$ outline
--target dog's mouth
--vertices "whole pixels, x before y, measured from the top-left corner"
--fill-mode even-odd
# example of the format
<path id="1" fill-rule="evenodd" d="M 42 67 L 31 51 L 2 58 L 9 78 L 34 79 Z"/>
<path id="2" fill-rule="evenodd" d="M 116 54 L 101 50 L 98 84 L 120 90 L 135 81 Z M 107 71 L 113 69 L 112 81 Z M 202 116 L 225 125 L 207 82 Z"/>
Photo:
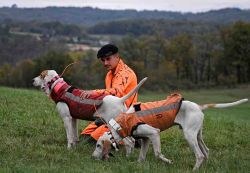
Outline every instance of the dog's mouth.
<path id="1" fill-rule="evenodd" d="M 44 93 L 46 91 L 46 87 L 45 86 L 41 86 L 41 89 Z"/>
<path id="2" fill-rule="evenodd" d="M 114 157 L 114 155 L 110 152 L 107 154 L 106 154 L 99 156 L 91 156 L 95 159 L 93 160 L 100 160 L 104 161 L 109 160 L 110 157 Z"/>
<path id="3" fill-rule="evenodd" d="M 106 155 L 103 155 L 102 160 L 105 161 L 109 159 L 109 155 L 108 154 L 104 154 Z"/>
<path id="4" fill-rule="evenodd" d="M 108 160 L 111 158 L 109 157 L 114 157 L 114 155 L 110 152 L 107 154 L 105 154 L 103 155 L 101 160 L 105 160 L 103 161 Z"/>

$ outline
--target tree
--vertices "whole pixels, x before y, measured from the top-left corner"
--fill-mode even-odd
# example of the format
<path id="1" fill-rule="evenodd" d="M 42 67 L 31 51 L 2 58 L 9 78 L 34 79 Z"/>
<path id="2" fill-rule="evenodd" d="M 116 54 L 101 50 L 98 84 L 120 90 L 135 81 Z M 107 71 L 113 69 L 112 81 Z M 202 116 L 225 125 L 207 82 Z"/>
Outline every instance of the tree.
<path id="1" fill-rule="evenodd" d="M 13 84 L 14 86 L 21 87 L 31 87 L 32 85 L 32 80 L 35 76 L 34 72 L 35 64 L 32 60 L 28 59 L 26 59 L 17 63 L 16 67 L 13 70 L 12 76 L 11 78 L 14 79 Z M 13 76 L 16 72 L 17 75 L 15 76 Z"/>
<path id="2" fill-rule="evenodd" d="M 184 34 L 180 34 L 182 35 L 179 35 L 170 40 L 170 44 L 168 48 L 168 55 L 169 55 L 168 59 L 173 62 L 174 65 L 175 63 L 176 71 L 176 75 L 177 79 L 185 79 L 192 80 L 192 73 L 191 68 L 192 70 L 192 65 L 194 58 L 194 48 L 192 43 L 192 39 L 190 35 Z"/>
<path id="3" fill-rule="evenodd" d="M 204 83 L 206 85 L 211 83 L 214 77 L 213 75 L 215 71 L 214 65 L 217 63 L 218 53 L 222 51 L 222 46 L 220 45 L 218 33 L 210 33 L 202 35 L 198 35 L 194 37 L 193 42 L 195 50 L 195 55 L 196 55 L 193 62 L 193 67 L 192 69 L 194 77 L 194 82 L 195 84 Z"/>
<path id="4" fill-rule="evenodd" d="M 10 64 L 7 63 L 3 64 L 0 68 L 0 83 L 1 85 L 10 86 L 11 83 L 10 78 L 11 80 L 12 66 Z"/>
<path id="5" fill-rule="evenodd" d="M 221 34 L 222 36 L 223 43 L 224 49 L 224 58 L 227 58 L 227 64 L 225 65 L 228 65 L 226 71 L 227 73 L 231 72 L 230 66 L 234 68 L 233 73 L 236 73 L 237 81 L 239 83 L 243 83 L 249 81 L 250 81 L 250 24 L 242 22 L 237 22 L 230 28 L 222 30 Z"/>

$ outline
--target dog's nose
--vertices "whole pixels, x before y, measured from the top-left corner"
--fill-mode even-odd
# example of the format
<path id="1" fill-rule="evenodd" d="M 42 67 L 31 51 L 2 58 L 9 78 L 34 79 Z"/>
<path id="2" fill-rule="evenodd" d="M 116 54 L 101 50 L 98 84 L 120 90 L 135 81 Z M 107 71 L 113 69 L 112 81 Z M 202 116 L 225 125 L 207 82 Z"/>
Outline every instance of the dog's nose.
<path id="1" fill-rule="evenodd" d="M 101 157 L 99 153 L 95 151 L 94 151 L 92 155 L 91 154 L 92 159 L 98 160 L 102 160 L 101 159 L 100 157 Z"/>
<path id="2" fill-rule="evenodd" d="M 96 155 L 92 154 L 91 158 L 96 160 L 100 160 Z"/>

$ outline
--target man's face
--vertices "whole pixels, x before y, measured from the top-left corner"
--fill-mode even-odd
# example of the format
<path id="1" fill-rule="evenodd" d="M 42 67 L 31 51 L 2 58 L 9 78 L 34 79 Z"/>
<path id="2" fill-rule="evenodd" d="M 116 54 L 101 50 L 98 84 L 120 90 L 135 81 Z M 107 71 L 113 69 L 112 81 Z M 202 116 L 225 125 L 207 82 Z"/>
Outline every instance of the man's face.
<path id="1" fill-rule="evenodd" d="M 107 70 L 115 70 L 115 68 L 116 68 L 119 61 L 119 57 L 118 54 L 115 54 L 104 58 L 100 58 L 103 65 Z"/>

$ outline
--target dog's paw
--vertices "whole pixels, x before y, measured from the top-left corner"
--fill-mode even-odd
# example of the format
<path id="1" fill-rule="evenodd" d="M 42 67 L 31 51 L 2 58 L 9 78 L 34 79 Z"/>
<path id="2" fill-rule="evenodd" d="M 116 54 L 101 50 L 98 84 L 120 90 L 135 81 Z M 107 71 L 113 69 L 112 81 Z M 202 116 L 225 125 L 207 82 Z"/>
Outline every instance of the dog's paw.
<path id="1" fill-rule="evenodd" d="M 76 148 L 76 143 L 68 143 L 67 148 L 69 150 Z"/>
<path id="2" fill-rule="evenodd" d="M 71 150 L 73 148 L 71 144 L 68 144 L 67 147 L 68 150 Z"/>
<path id="3" fill-rule="evenodd" d="M 174 162 L 171 160 L 166 158 L 164 155 L 160 154 L 159 157 L 159 159 L 163 161 L 168 164 L 172 164 Z"/>
<path id="4" fill-rule="evenodd" d="M 167 160 L 168 165 L 169 164 L 173 164 L 173 161 L 168 159 Z"/>
<path id="5" fill-rule="evenodd" d="M 140 158 L 136 161 L 140 163 L 141 163 L 145 161 L 145 159 Z"/>

